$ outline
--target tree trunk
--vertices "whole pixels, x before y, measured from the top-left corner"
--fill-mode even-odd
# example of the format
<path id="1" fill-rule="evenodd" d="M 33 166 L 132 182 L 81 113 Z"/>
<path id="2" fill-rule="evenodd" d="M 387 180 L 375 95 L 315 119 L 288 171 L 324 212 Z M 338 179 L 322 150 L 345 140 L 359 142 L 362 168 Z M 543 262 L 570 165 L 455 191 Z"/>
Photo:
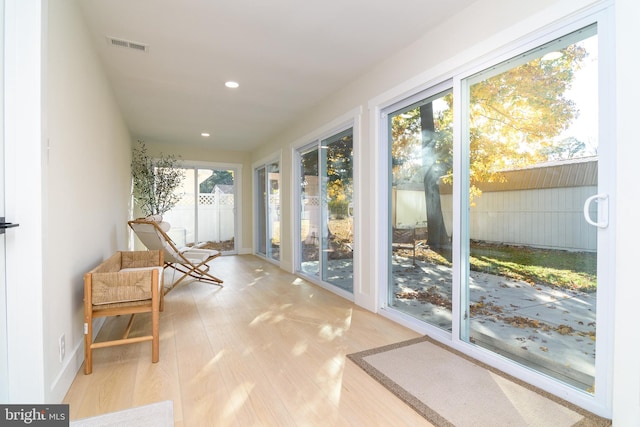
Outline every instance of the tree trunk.
<path id="1" fill-rule="evenodd" d="M 433 115 L 433 107 L 431 102 L 420 107 L 420 116 L 422 132 L 422 162 L 425 173 L 423 180 L 425 196 L 427 220 L 427 244 L 432 248 L 438 248 L 448 244 L 449 240 L 447 235 L 442 212 L 441 202 L 439 188 L 439 180 L 442 173 L 442 169 L 441 164 L 437 162 L 435 130 Z"/>

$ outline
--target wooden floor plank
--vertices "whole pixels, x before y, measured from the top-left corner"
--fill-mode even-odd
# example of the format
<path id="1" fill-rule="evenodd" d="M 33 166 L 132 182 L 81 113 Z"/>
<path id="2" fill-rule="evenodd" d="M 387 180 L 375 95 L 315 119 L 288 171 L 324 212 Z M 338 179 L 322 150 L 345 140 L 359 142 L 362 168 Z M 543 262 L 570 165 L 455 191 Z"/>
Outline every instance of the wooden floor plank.
<path id="1" fill-rule="evenodd" d="M 76 419 L 163 400 L 174 401 L 174 415 L 177 426 L 295 425 L 324 426 L 360 425 L 429 426 L 426 421 L 346 358 L 347 354 L 417 337 L 416 333 L 378 315 L 371 313 L 336 295 L 296 277 L 257 257 L 247 255 L 217 258 L 212 264 L 212 272 L 225 280 L 223 288 L 196 282 L 182 283 L 166 296 L 165 309 L 160 318 L 160 361 L 153 365 L 150 359 L 151 345 L 147 343 L 101 349 L 94 352 L 94 374 L 86 376 L 80 370 L 65 399 L 70 406 L 70 418 Z M 100 333 L 100 338 L 109 338 L 120 333 L 121 319 L 109 319 Z M 142 317 L 136 320 L 135 330 L 150 327 L 150 320 Z"/>

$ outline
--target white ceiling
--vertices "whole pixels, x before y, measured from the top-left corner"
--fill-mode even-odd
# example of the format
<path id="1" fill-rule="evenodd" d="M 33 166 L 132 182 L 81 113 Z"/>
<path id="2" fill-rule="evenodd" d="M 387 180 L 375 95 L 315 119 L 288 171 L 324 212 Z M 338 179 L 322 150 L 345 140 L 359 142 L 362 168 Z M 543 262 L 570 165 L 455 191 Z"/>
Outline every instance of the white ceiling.
<path id="1" fill-rule="evenodd" d="M 473 2 L 474 0 L 190 0 L 79 0 L 96 48 L 102 60 L 124 117 L 134 138 L 148 141 L 197 145 L 236 150 L 250 150 L 274 137 L 307 110 L 359 76 L 397 50 L 409 44 L 429 29 Z M 148 52 L 113 46 L 107 42 L 107 36 L 148 45 Z M 240 87 L 231 91 L 223 85 L 228 80 L 239 81 Z M 210 132 L 210 138 L 201 137 L 200 132 Z"/>

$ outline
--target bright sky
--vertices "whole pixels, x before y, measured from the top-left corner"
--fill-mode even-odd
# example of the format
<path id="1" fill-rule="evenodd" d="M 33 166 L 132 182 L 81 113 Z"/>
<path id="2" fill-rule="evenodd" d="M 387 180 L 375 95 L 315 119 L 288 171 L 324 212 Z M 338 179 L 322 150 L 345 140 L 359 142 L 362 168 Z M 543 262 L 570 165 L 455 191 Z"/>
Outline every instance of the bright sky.
<path id="1" fill-rule="evenodd" d="M 579 112 L 579 116 L 565 133 L 558 138 L 561 139 L 572 136 L 585 143 L 591 154 L 596 154 L 598 139 L 598 75 L 597 71 L 598 65 L 597 36 L 593 36 L 579 43 L 586 48 L 588 55 L 585 59 L 582 69 L 576 73 L 574 82 L 571 89 L 567 92 L 567 97 L 575 102 Z"/>

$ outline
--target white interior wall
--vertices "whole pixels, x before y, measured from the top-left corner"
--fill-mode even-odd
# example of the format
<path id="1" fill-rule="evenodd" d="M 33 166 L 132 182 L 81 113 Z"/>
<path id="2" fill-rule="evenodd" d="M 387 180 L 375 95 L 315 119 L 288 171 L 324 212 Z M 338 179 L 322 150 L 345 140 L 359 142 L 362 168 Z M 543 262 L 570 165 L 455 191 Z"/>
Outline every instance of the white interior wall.
<path id="1" fill-rule="evenodd" d="M 127 249 L 127 223 L 129 206 L 131 139 L 99 60 L 91 43 L 89 35 L 75 0 L 55 0 L 48 2 L 48 59 L 45 68 L 47 98 L 48 130 L 44 138 L 46 146 L 45 160 L 46 164 L 43 241 L 45 253 L 43 291 L 44 349 L 45 396 L 47 401 L 61 401 L 83 361 L 83 274 L 117 250 Z M 66 355 L 63 361 L 59 362 L 58 341 L 61 334 L 65 335 Z"/>

